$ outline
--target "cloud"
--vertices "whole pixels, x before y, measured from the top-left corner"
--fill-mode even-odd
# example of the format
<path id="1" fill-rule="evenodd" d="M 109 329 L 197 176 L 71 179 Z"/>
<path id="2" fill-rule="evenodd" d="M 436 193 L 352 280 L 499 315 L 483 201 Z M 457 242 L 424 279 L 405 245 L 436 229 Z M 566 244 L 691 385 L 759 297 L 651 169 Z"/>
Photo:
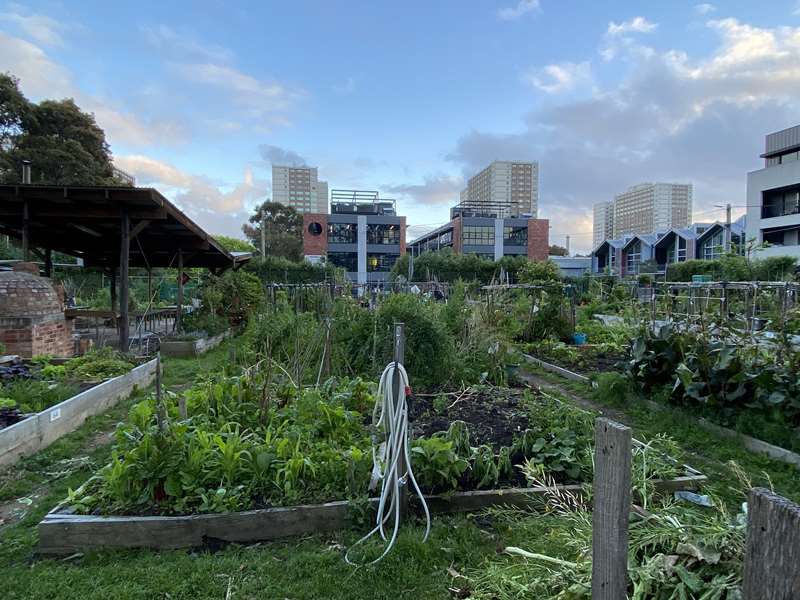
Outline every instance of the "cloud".
<path id="1" fill-rule="evenodd" d="M 206 230 L 218 234 L 241 237 L 241 225 L 245 223 L 255 205 L 264 200 L 270 189 L 267 182 L 256 180 L 250 168 L 245 167 L 241 181 L 233 183 L 217 183 L 207 177 L 188 173 L 169 163 L 143 155 L 127 155 L 115 157 L 115 165 L 137 177 L 137 185 L 155 187 L 167 195 L 185 212 Z"/>
<path id="2" fill-rule="evenodd" d="M 630 20 L 619 23 L 611 21 L 608 26 L 607 32 L 607 36 L 612 37 L 632 33 L 648 33 L 652 32 L 657 28 L 657 24 L 650 22 L 644 17 L 637 16 Z"/>
<path id="3" fill-rule="evenodd" d="M 64 46 L 64 41 L 60 32 L 70 27 L 45 15 L 33 14 L 23 14 L 24 7 L 14 4 L 9 4 L 7 12 L 0 12 L 0 21 L 10 23 L 17 27 L 22 34 L 37 43 L 52 46 Z"/>
<path id="4" fill-rule="evenodd" d="M 260 154 L 265 162 L 271 165 L 294 166 L 303 166 L 307 165 L 307 161 L 297 153 L 291 150 L 285 149 L 275 145 L 261 144 L 258 148 Z"/>
<path id="5" fill-rule="evenodd" d="M 707 15 L 717 10 L 717 7 L 715 5 L 708 3 L 695 4 L 694 9 L 695 13 L 699 15 Z"/>
<path id="6" fill-rule="evenodd" d="M 794 15 L 800 15 L 800 0 L 798 0 L 798 1 L 795 5 L 795 7 L 792 13 Z"/>
<path id="7" fill-rule="evenodd" d="M 515 6 L 503 8 L 497 11 L 497 18 L 502 21 L 510 21 L 518 19 L 527 14 L 538 11 L 540 8 L 540 4 L 539 0 L 520 0 Z"/>
<path id="8" fill-rule="evenodd" d="M 118 142 L 139 146 L 151 145 L 157 142 L 174 142 L 184 139 L 185 132 L 177 123 L 166 120 L 144 121 L 134 114 L 118 107 L 111 101 L 85 93 L 78 89 L 69 70 L 55 62 L 38 46 L 30 42 L 0 32 L 0 72 L 9 71 L 19 78 L 21 88 L 26 94 L 34 99 L 46 98 L 50 99 L 73 98 L 82 109 L 94 113 L 98 123 L 105 131 L 110 142 L 114 143 Z"/>
<path id="9" fill-rule="evenodd" d="M 333 85 L 332 90 L 336 93 L 340 95 L 349 95 L 355 91 L 355 82 L 352 77 L 348 77 L 342 82 Z"/>
<path id="10" fill-rule="evenodd" d="M 642 181 L 692 181 L 695 185 L 695 205 L 699 212 L 727 202 L 744 203 L 745 172 L 760 167 L 764 134 L 795 124 L 800 106 L 800 27 L 759 28 L 731 18 L 709 22 L 707 26 L 717 39 L 716 47 L 706 56 L 694 56 L 677 49 L 660 52 L 651 49 L 630 54 L 631 68 L 622 81 L 610 87 L 593 89 L 590 96 L 536 109 L 525 116 L 522 131 L 511 133 L 473 130 L 462 135 L 446 158 L 461 166 L 465 175 L 471 175 L 495 159 L 539 160 L 542 173 L 540 215 L 551 218 L 556 232 L 581 234 L 576 214 L 589 213 L 591 205 Z M 573 245 L 583 243 L 581 238 L 573 237 Z"/>
<path id="11" fill-rule="evenodd" d="M 239 116 L 257 122 L 266 131 L 273 125 L 289 125 L 289 120 L 285 113 L 294 107 L 300 99 L 306 96 L 306 92 L 299 88 L 294 88 L 280 82 L 263 80 L 241 71 L 232 66 L 216 64 L 211 62 L 199 62 L 197 63 L 176 63 L 172 65 L 175 72 L 186 81 L 214 89 L 227 100 L 243 111 Z"/>
<path id="12" fill-rule="evenodd" d="M 463 177 L 442 174 L 425 176 L 423 184 L 415 184 L 386 185 L 381 187 L 389 194 L 395 194 L 405 199 L 409 199 L 421 205 L 453 205 L 458 202 L 460 192 L 465 184 Z"/>
<path id="13" fill-rule="evenodd" d="M 141 28 L 145 41 L 157 50 L 169 52 L 183 57 L 196 58 L 212 62 L 227 62 L 233 59 L 233 52 L 222 46 L 206 42 L 200 42 L 188 33 L 177 31 L 165 24 L 160 24 L 149 26 L 142 26 Z"/>
<path id="14" fill-rule="evenodd" d="M 549 94 L 555 94 L 571 90 L 580 85 L 591 81 L 591 68 L 588 60 L 580 63 L 565 62 L 549 65 L 542 68 L 530 70 L 523 75 L 523 81 Z"/>

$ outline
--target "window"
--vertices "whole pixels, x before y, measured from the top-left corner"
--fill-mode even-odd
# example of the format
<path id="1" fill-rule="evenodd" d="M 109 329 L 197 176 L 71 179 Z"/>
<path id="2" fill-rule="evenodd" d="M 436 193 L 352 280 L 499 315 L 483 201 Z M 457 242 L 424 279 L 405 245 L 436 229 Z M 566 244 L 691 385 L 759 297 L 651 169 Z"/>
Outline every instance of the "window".
<path id="1" fill-rule="evenodd" d="M 528 230 L 527 226 L 521 226 L 513 227 L 505 226 L 503 232 L 504 244 L 514 246 L 527 246 L 528 240 Z"/>
<path id="2" fill-rule="evenodd" d="M 632 274 L 638 273 L 639 267 L 641 260 L 641 243 L 637 241 L 632 244 L 626 254 L 626 272 Z"/>
<path id="3" fill-rule="evenodd" d="M 315 236 L 319 236 L 322 232 L 322 225 L 318 222 L 311 222 L 308 226 L 308 231 L 311 235 Z"/>
<path id="4" fill-rule="evenodd" d="M 367 244 L 400 244 L 400 225 L 380 224 L 371 224 L 367 226 Z"/>
<path id="5" fill-rule="evenodd" d="M 800 186 L 792 186 L 794 187 L 764 191 L 762 199 L 762 218 L 769 218 L 800 213 Z"/>
<path id="6" fill-rule="evenodd" d="M 701 258 L 705 260 L 714 260 L 719 258 L 722 256 L 724 249 L 724 231 L 720 229 L 714 233 L 702 242 L 701 254 Z"/>
<path id="7" fill-rule="evenodd" d="M 399 255 L 393 254 L 385 254 L 369 253 L 367 256 L 367 272 L 387 272 L 391 270 Z"/>
<path id="8" fill-rule="evenodd" d="M 328 262 L 349 272 L 357 272 L 358 268 L 358 262 L 357 253 L 353 252 L 328 252 Z"/>
<path id="9" fill-rule="evenodd" d="M 493 226 L 464 226 L 463 231 L 463 245 L 494 245 L 495 241 L 494 228 Z"/>
<path id="10" fill-rule="evenodd" d="M 328 243 L 348 243 L 352 244 L 357 243 L 357 224 L 341 223 L 328 223 Z"/>

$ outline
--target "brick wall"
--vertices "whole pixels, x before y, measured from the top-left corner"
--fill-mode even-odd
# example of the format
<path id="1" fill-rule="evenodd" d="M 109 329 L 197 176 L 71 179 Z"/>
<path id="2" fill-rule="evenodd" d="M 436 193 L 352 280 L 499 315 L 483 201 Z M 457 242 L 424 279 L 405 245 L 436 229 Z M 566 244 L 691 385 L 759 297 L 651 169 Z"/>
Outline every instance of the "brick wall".
<path id="1" fill-rule="evenodd" d="M 528 219 L 528 258 L 532 260 L 547 260 L 549 253 L 549 219 Z"/>
<path id="2" fill-rule="evenodd" d="M 47 322 L 25 326 L 18 322 L 12 327 L 4 327 L 0 324 L 0 341 L 8 354 L 17 354 L 26 358 L 43 354 L 59 357 L 70 357 L 74 355 L 73 322 L 64 320 L 55 320 Z"/>
<path id="3" fill-rule="evenodd" d="M 303 254 L 306 256 L 327 256 L 327 231 L 328 215 L 319 213 L 308 213 L 303 215 Z M 313 235 L 309 230 L 309 226 L 313 223 L 317 223 L 321 226 L 322 232 L 318 235 Z"/>
<path id="4" fill-rule="evenodd" d="M 461 254 L 462 248 L 462 222 L 461 217 L 456 217 L 452 220 L 453 230 L 452 234 L 453 244 L 453 250 L 455 254 Z"/>

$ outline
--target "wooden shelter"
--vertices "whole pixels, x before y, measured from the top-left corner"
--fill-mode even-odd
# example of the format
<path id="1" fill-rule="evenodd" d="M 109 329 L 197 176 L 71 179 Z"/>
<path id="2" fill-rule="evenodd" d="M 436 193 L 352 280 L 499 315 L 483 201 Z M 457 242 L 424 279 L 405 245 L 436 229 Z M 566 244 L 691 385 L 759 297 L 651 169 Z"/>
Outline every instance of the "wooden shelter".
<path id="1" fill-rule="evenodd" d="M 131 266 L 144 268 L 167 267 L 177 268 L 179 272 L 188 267 L 202 267 L 218 274 L 228 268 L 237 268 L 250 259 L 249 255 L 231 254 L 155 189 L 130 187 L 51 186 L 26 184 L 0 185 L 0 233 L 20 240 L 25 260 L 29 260 L 33 248 L 44 250 L 45 274 L 50 277 L 52 269 L 52 252 L 56 251 L 81 258 L 85 266 L 105 268 L 115 280 L 118 273 L 120 280 L 119 306 L 120 326 L 120 348 L 127 351 L 129 338 L 128 309 L 129 290 L 128 273 Z M 178 277 L 178 316 L 182 305 L 183 280 Z M 112 285 L 112 304 L 117 304 L 113 298 L 116 286 Z"/>

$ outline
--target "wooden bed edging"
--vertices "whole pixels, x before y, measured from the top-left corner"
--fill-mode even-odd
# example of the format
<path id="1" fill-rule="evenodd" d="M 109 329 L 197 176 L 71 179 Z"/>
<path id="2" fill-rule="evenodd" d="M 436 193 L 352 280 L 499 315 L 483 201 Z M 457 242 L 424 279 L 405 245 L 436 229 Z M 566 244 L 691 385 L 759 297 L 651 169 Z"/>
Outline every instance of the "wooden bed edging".
<path id="1" fill-rule="evenodd" d="M 201 338 L 194 340 L 165 340 L 161 342 L 160 348 L 162 355 L 173 357 L 196 357 L 216 347 L 226 339 L 232 336 L 233 330 L 229 329 L 217 335 L 206 338 Z"/>
<path id="2" fill-rule="evenodd" d="M 126 374 L 110 379 L 61 402 L 9 427 L 0 430 L 0 466 L 13 464 L 20 458 L 42 450 L 64 435 L 75 430 L 89 417 L 104 411 L 129 395 L 135 387 L 144 388 L 154 381 L 157 361 L 154 359 L 134 368 Z"/>
<path id="3" fill-rule="evenodd" d="M 800 454 L 722 426 L 713 423 L 704 418 L 692 416 L 699 426 L 705 430 L 723 437 L 740 441 L 750 452 L 765 454 L 773 459 L 793 465 L 800 469 Z M 535 365 L 568 379 L 585 383 L 596 387 L 596 383 L 585 376 L 523 353 L 524 358 Z M 653 410 L 660 410 L 668 407 L 653 400 L 641 399 L 647 407 Z"/>
<path id="4" fill-rule="evenodd" d="M 307 534 L 344 529 L 347 525 L 348 501 L 338 501 L 322 504 L 262 509 L 243 512 L 178 516 L 92 516 L 73 514 L 67 506 L 59 505 L 38 524 L 39 538 L 38 553 L 45 555 L 65 555 L 89 550 L 131 548 L 173 549 L 205 546 L 208 542 L 237 543 L 251 543 Z M 546 494 L 547 488 L 536 487 L 473 491 L 425 497 L 432 514 L 476 511 L 492 506 L 506 506 L 529 507 L 535 502 L 534 496 Z M 707 478 L 702 475 L 692 475 L 671 480 L 655 482 L 656 488 L 668 492 L 680 490 L 696 490 Z M 563 485 L 559 489 L 579 492 L 581 485 Z M 377 499 L 371 499 L 373 506 L 377 506 Z"/>

